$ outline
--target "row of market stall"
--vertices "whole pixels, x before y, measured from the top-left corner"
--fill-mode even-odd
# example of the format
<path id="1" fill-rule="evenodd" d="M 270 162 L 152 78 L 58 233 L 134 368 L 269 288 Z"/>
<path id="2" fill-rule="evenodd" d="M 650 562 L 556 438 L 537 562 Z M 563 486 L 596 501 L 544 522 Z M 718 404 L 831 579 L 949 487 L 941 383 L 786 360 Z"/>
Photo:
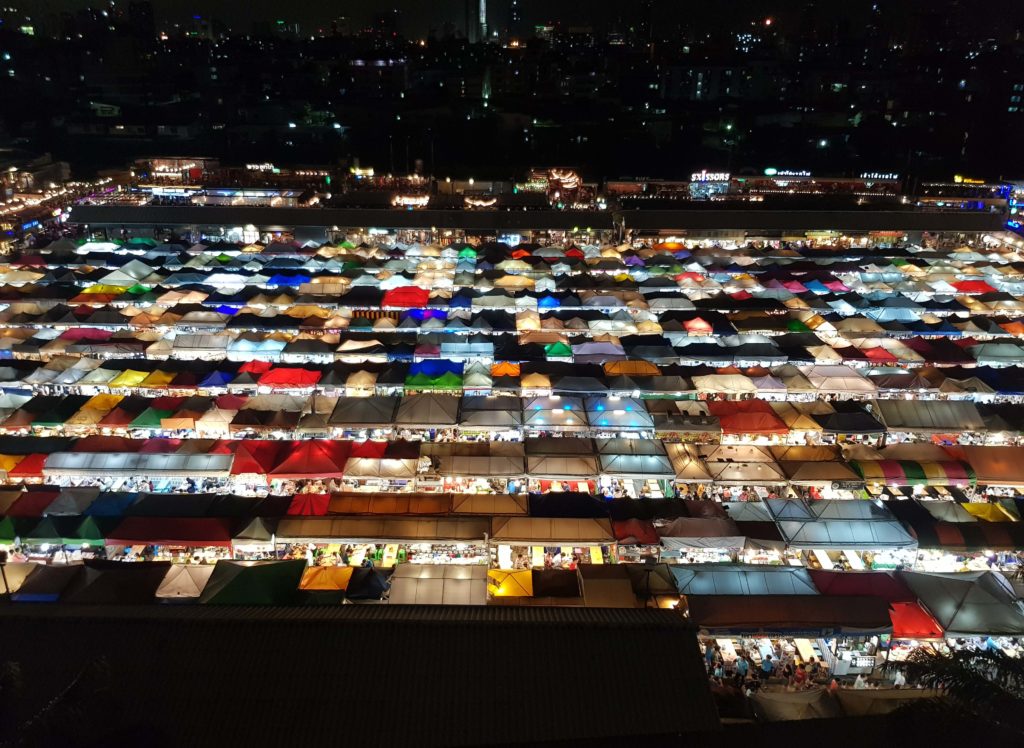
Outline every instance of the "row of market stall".
<path id="1" fill-rule="evenodd" d="M 582 566 L 575 570 L 488 570 L 482 567 L 404 566 L 386 572 L 365 567 L 310 567 L 302 560 L 179 565 L 157 562 L 127 564 L 99 560 L 63 566 L 12 564 L 5 568 L 7 592 L 15 602 L 58 602 L 104 604 L 141 604 L 157 602 L 197 602 L 203 604 L 287 604 L 385 601 L 395 604 L 483 605 L 490 604 L 626 607 L 651 606 L 676 607 L 719 642 L 726 657 L 737 655 L 731 637 L 752 636 L 765 640 L 767 651 L 777 651 L 772 640 L 788 642 L 803 662 L 818 658 L 837 676 L 873 669 L 882 660 L 901 659 L 917 645 L 957 646 L 956 641 L 982 636 L 1016 657 L 1015 638 L 1024 635 L 1024 609 L 1008 579 L 993 571 L 943 574 L 914 572 L 842 572 L 770 567 L 708 565 L 687 567 L 656 565 Z M 867 637 L 882 646 L 854 656 L 845 643 Z M 755 657 L 763 656 L 756 645 L 751 651 Z"/>
<path id="2" fill-rule="evenodd" d="M 1018 382 L 1018 370 L 987 367 L 905 370 L 893 367 L 871 369 L 863 373 L 844 365 L 779 366 L 764 368 L 657 366 L 642 360 L 614 361 L 601 365 L 560 362 L 493 363 L 486 361 L 422 360 L 418 361 L 280 365 L 249 353 L 244 362 L 212 361 L 192 362 L 135 358 L 102 359 L 65 355 L 44 363 L 10 359 L 0 369 L 0 384 L 7 390 L 31 389 L 42 393 L 171 395 L 278 394 L 333 396 L 389 396 L 420 393 L 440 393 L 452 395 L 514 395 L 631 396 L 648 399 L 732 399 L 757 397 L 773 401 L 805 401 L 824 397 L 861 401 L 880 399 L 1011 401 L 1024 391 L 1024 383 Z"/>
<path id="3" fill-rule="evenodd" d="M 46 436 L 131 435 L 190 437 L 246 437 L 263 433 L 296 438 L 399 435 L 409 439 L 470 441 L 493 437 L 518 441 L 527 436 L 633 436 L 690 442 L 824 444 L 842 440 L 876 443 L 941 440 L 945 443 L 1013 445 L 1024 432 L 1024 405 L 946 401 L 874 400 L 861 403 L 818 400 L 790 402 L 752 398 L 730 400 L 656 399 L 616 394 L 557 394 L 522 397 L 510 395 L 458 396 L 429 393 L 399 395 L 241 394 L 165 394 L 120 394 L 126 390 L 114 384 L 100 394 L 15 394 L 11 389 L 0 397 L 0 432 Z M 137 378 L 146 378 L 143 372 L 130 372 Z"/>
<path id="4" fill-rule="evenodd" d="M 691 494 L 704 498 L 755 498 L 793 486 L 809 488 L 814 499 L 903 493 L 964 501 L 978 496 L 978 485 L 989 491 L 987 498 L 1011 495 L 1024 481 L 1017 468 L 1024 449 L 1016 446 L 940 445 L 933 443 L 902 443 L 877 448 L 866 444 L 816 445 L 687 444 L 640 438 L 537 437 L 514 441 L 428 441 L 393 438 L 389 440 L 186 438 L 93 435 L 81 437 L 0 436 L 0 467 L 7 482 L 36 482 L 45 479 L 64 484 L 93 484 L 110 489 L 127 479 L 159 481 L 170 488 L 200 487 L 205 480 L 222 489 L 246 485 L 261 493 L 279 481 L 299 481 L 297 491 L 309 482 L 377 480 L 395 490 L 454 490 L 471 493 L 524 493 L 533 485 L 541 492 L 579 489 L 578 483 L 609 498 L 626 495 L 636 498 L 672 498 Z"/>
<path id="5" fill-rule="evenodd" d="M 906 568 L 940 571 L 999 568 L 1022 569 L 1018 550 L 1024 547 L 1023 500 L 1006 498 L 983 503 L 934 498 L 873 500 L 758 499 L 756 490 L 745 500 L 607 498 L 582 492 L 529 493 L 368 492 L 360 490 L 244 495 L 225 493 L 173 493 L 144 490 L 102 490 L 98 485 L 65 487 L 50 484 L 0 492 L 0 546 L 34 560 L 60 562 L 89 557 L 156 557 L 185 562 L 192 558 L 275 558 L 297 555 L 320 565 L 347 566 L 365 563 L 386 569 L 404 562 L 483 566 L 509 569 L 557 567 L 660 560 L 677 565 L 748 562 L 761 565 L 860 570 Z M 96 453 L 56 453 L 93 459 Z"/>

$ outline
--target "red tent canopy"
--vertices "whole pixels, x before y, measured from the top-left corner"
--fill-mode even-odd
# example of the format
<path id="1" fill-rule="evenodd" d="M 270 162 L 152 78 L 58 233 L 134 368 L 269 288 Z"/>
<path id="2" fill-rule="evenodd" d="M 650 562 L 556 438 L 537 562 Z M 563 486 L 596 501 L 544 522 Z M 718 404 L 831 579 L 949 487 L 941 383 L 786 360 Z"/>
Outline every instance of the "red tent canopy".
<path id="1" fill-rule="evenodd" d="M 912 602 L 890 602 L 890 615 L 893 625 L 893 639 L 937 639 L 943 637 L 943 631 L 940 625 L 921 606 L 917 601 Z"/>
<path id="2" fill-rule="evenodd" d="M 817 569 L 809 569 L 808 571 L 815 585 L 823 595 L 844 596 L 871 596 L 880 597 L 891 603 L 916 601 L 916 597 L 906 584 L 888 572 L 878 571 L 848 572 Z"/>
<path id="3" fill-rule="evenodd" d="M 286 514 L 296 516 L 323 516 L 327 514 L 330 498 L 330 494 L 295 494 L 287 510 Z"/>
<path id="4" fill-rule="evenodd" d="M 128 426 L 141 412 L 141 410 L 131 410 L 118 406 L 111 411 L 100 420 L 98 425 L 102 427 L 119 427 Z"/>
<path id="5" fill-rule="evenodd" d="M 709 323 L 701 317 L 695 317 L 683 322 L 684 329 L 691 335 L 710 335 L 713 331 L 713 325 Z"/>
<path id="6" fill-rule="evenodd" d="M 40 517 L 45 510 L 58 497 L 59 491 L 26 491 L 7 509 L 6 515 L 13 517 Z"/>
<path id="7" fill-rule="evenodd" d="M 1010 523 L 993 522 L 983 521 L 977 524 L 985 540 L 986 547 L 995 550 L 1014 550 L 1018 548 L 1018 544 L 1015 539 L 1009 528 Z"/>
<path id="8" fill-rule="evenodd" d="M 386 291 L 381 302 L 383 307 L 405 307 L 409 308 L 422 307 L 427 305 L 429 300 L 429 290 L 415 286 L 406 286 L 396 288 Z"/>
<path id="9" fill-rule="evenodd" d="M 155 410 L 162 410 L 174 412 L 180 409 L 186 398 L 181 396 L 163 396 L 152 399 L 148 406 Z"/>
<path id="10" fill-rule="evenodd" d="M 313 371 L 302 368 L 279 367 L 271 370 L 261 375 L 258 381 L 259 385 L 285 388 L 290 387 L 306 387 L 315 385 L 321 379 L 322 373 L 318 371 Z"/>
<path id="11" fill-rule="evenodd" d="M 268 475 L 276 479 L 331 478 L 341 478 L 344 474 L 344 468 L 350 452 L 351 443 L 346 441 L 321 440 L 292 441 L 290 449 L 284 458 Z"/>
<path id="12" fill-rule="evenodd" d="M 950 284 L 959 291 L 966 294 L 978 294 L 991 293 L 996 290 L 988 283 L 982 280 L 960 280 Z"/>
<path id="13" fill-rule="evenodd" d="M 47 455 L 40 453 L 35 453 L 27 456 L 22 460 L 8 472 L 8 476 L 12 478 L 39 478 L 43 476 L 43 469 Z"/>
<path id="14" fill-rule="evenodd" d="M 228 410 L 239 410 L 244 406 L 249 397 L 244 396 L 229 394 L 217 396 L 214 402 L 217 408 Z"/>
<path id="15" fill-rule="evenodd" d="M 718 417 L 723 433 L 732 434 L 789 434 L 789 429 L 767 402 L 755 399 L 740 401 L 707 401 L 707 407 L 711 415 Z"/>
<path id="16" fill-rule="evenodd" d="M 72 328 L 66 330 L 59 335 L 59 339 L 75 341 L 87 340 L 92 341 L 106 341 L 112 337 L 113 332 L 94 328 Z"/>
<path id="17" fill-rule="evenodd" d="M 183 440 L 179 438 L 165 438 L 158 437 L 145 440 L 138 453 L 150 454 L 161 453 L 172 454 L 177 452 L 182 446 Z"/>
<path id="18" fill-rule="evenodd" d="M 638 519 L 629 519 L 622 521 L 613 521 L 612 525 L 617 542 L 629 545 L 658 545 L 660 541 L 652 522 Z"/>
<path id="19" fill-rule="evenodd" d="M 262 374 L 270 371 L 273 363 L 265 361 L 253 360 L 244 363 L 238 370 L 239 373 L 245 373 Z"/>
<path id="20" fill-rule="evenodd" d="M 252 473 L 264 475 L 268 473 L 278 461 L 283 448 L 287 446 L 286 442 L 270 440 L 247 440 L 239 442 L 234 452 L 235 456 L 232 463 L 231 474 L 235 475 Z"/>
<path id="21" fill-rule="evenodd" d="M 899 360 L 893 353 L 880 346 L 861 349 L 869 361 L 893 363 Z"/>
<path id="22" fill-rule="evenodd" d="M 231 546 L 230 520 L 223 518 L 152 517 L 135 516 L 125 517 L 106 540 L 107 545 L 120 546 L 141 545 L 208 546 Z"/>
<path id="23" fill-rule="evenodd" d="M 190 389 L 194 388 L 198 385 L 199 379 L 195 373 L 191 372 L 180 372 L 174 376 L 174 379 L 166 386 L 170 388 L 179 388 Z"/>
<path id="24" fill-rule="evenodd" d="M 963 535 L 956 523 L 940 521 L 934 523 L 933 528 L 940 546 L 944 548 L 965 548 L 967 544 Z"/>

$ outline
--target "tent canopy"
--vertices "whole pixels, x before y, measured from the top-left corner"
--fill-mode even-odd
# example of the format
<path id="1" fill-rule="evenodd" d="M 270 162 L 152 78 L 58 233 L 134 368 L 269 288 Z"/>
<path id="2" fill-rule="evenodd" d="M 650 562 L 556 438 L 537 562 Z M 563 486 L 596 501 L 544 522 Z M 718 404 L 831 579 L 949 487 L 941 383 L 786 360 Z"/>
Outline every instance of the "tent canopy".
<path id="1" fill-rule="evenodd" d="M 688 595 L 819 595 L 807 569 L 758 565 L 687 564 L 669 566 L 677 584 L 679 593 Z"/>
<path id="2" fill-rule="evenodd" d="M 1018 636 L 1024 634 L 1024 610 L 1010 583 L 997 571 L 949 573 L 899 572 L 900 577 L 949 636 L 999 635 Z"/>

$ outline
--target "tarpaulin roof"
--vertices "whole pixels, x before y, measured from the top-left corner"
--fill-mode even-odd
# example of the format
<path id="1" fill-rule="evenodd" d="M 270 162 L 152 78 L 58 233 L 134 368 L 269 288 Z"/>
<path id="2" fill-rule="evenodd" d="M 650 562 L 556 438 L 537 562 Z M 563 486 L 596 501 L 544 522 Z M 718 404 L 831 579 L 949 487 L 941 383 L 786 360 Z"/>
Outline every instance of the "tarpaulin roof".
<path id="1" fill-rule="evenodd" d="M 349 456 L 350 442 L 327 440 L 305 440 L 292 443 L 283 460 L 269 472 L 269 476 L 275 479 L 304 478 L 343 478 L 345 464 Z"/>
<path id="2" fill-rule="evenodd" d="M 809 574 L 815 586 L 822 594 L 844 596 L 871 596 L 880 597 L 889 602 L 908 602 L 916 600 L 916 596 L 904 582 L 895 574 L 884 571 L 853 571 L 849 572 L 819 569 L 809 569 Z"/>
<path id="3" fill-rule="evenodd" d="M 869 635 L 889 632 L 893 629 L 887 602 L 878 597 L 834 597 L 819 595 L 696 595 L 687 597 L 689 616 L 698 626 L 714 633 L 757 634 L 766 633 L 821 635 Z"/>
<path id="4" fill-rule="evenodd" d="M 393 604 L 461 605 L 485 605 L 487 597 L 487 569 L 483 566 L 412 564 L 400 564 L 392 575 L 389 602 Z"/>
<path id="5" fill-rule="evenodd" d="M 887 485 L 912 485 L 966 486 L 976 484 L 976 475 L 971 466 L 964 462 L 950 460 L 946 461 L 922 462 L 907 460 L 881 460 L 851 460 L 849 465 L 867 482 L 881 482 Z"/>
<path id="6" fill-rule="evenodd" d="M 172 564 L 156 591 L 155 596 L 157 600 L 198 600 L 215 568 L 215 565 L 189 564 Z"/>
<path id="7" fill-rule="evenodd" d="M 231 545 L 231 533 L 228 520 L 219 518 L 195 517 L 159 517 L 131 516 L 123 519 L 110 534 L 105 543 L 111 546 L 151 545 L 162 545 L 195 547 Z"/>
<path id="8" fill-rule="evenodd" d="M 789 429 L 767 402 L 755 399 L 739 401 L 711 401 L 707 403 L 708 411 L 719 419 L 723 434 L 789 434 Z"/>
<path id="9" fill-rule="evenodd" d="M 802 568 L 756 565 L 688 564 L 668 566 L 676 580 L 679 593 L 688 595 L 815 595 L 819 594 L 806 569 Z"/>
<path id="10" fill-rule="evenodd" d="M 1024 610 L 1011 585 L 1000 573 L 992 571 L 941 574 L 943 573 L 903 572 L 898 575 L 911 589 L 928 611 L 943 628 L 947 636 L 1000 635 L 1016 636 L 1024 634 Z"/>
<path id="11" fill-rule="evenodd" d="M 307 563 L 303 560 L 267 561 L 222 561 L 218 562 L 202 592 L 199 602 L 207 604 L 250 605 L 283 605 L 294 601 Z"/>

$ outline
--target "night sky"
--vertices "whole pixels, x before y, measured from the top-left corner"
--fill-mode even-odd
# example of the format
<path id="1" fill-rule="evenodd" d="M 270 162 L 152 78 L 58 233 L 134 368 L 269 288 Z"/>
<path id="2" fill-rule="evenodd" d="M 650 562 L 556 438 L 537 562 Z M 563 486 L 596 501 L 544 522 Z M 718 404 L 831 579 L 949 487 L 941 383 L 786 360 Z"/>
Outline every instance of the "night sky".
<path id="1" fill-rule="evenodd" d="M 332 18 L 347 15 L 351 31 L 371 22 L 375 15 L 392 8 L 399 10 L 399 31 L 409 37 L 423 37 L 431 28 L 440 29 L 448 22 L 461 29 L 465 21 L 465 0 L 296 0 L 290 3 L 279 0 L 153 0 L 158 26 L 183 22 L 195 14 L 220 19 L 234 31 L 245 33 L 251 31 L 253 22 L 280 19 L 299 23 L 302 32 L 330 27 Z M 609 24 L 621 27 L 623 20 L 635 15 L 640 7 L 636 1 L 609 0 L 517 0 L 519 12 L 525 26 L 558 23 L 564 26 L 603 26 Z M 786 6 L 768 9 L 779 4 L 762 0 L 730 0 L 730 13 L 721 13 L 701 0 L 651 0 L 656 24 L 659 15 L 676 19 L 704 16 L 705 22 L 715 23 L 715 16 L 721 18 L 738 13 L 751 16 L 783 10 Z M 35 16 L 87 7 L 102 7 L 103 0 L 16 0 L 16 4 Z M 502 26 L 508 16 L 511 0 L 487 0 L 489 23 Z M 117 4 L 126 8 L 129 0 L 122 0 Z"/>
<path id="2" fill-rule="evenodd" d="M 354 25 L 366 23 L 383 10 L 395 8 L 401 12 L 401 32 L 411 36 L 425 34 L 430 27 L 441 28 L 445 22 L 461 24 L 464 18 L 465 0 L 304 0 L 288 3 L 275 0 L 206 0 L 197 3 L 185 0 L 153 0 L 158 25 L 164 22 L 184 21 L 197 14 L 222 20 L 242 32 L 249 31 L 252 21 L 280 19 L 299 22 L 303 30 L 314 30 L 320 26 L 328 26 L 331 19 L 346 15 Z M 582 24 L 613 10 L 614 3 L 597 1 L 584 4 L 574 0 L 520 0 L 520 6 L 538 22 L 558 20 L 566 24 Z M 33 16 L 44 17 L 48 14 L 91 6 L 102 7 L 103 0 L 22 0 L 14 4 Z M 489 0 L 496 14 L 503 11 L 509 0 Z M 127 0 L 118 4 L 127 8 Z"/>

